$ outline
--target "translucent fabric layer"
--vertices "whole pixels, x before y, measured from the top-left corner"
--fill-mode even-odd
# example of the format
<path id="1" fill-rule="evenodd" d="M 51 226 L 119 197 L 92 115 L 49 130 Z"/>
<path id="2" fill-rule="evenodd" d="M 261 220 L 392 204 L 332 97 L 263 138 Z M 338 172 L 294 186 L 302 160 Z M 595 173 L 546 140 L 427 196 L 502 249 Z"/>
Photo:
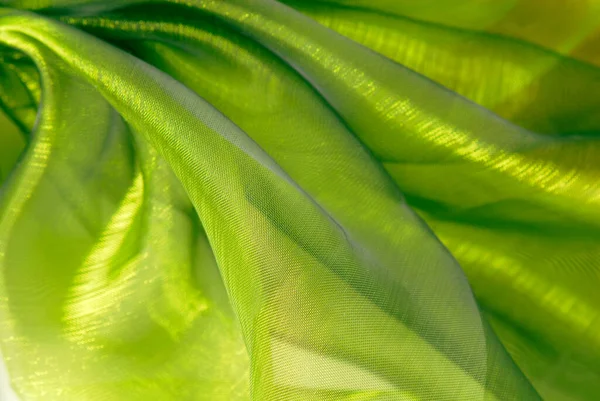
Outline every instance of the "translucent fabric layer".
<path id="1" fill-rule="evenodd" d="M 592 46 L 600 11 L 584 2 L 549 0 L 550 12 L 538 0 L 359 1 L 190 0 L 186 1 L 0 0 L 0 347 L 6 378 L 1 396 L 23 401 L 252 400 L 425 400 L 597 400 L 600 396 L 600 148 L 600 72 Z M 547 27 L 562 16 L 570 23 L 555 33 Z"/>

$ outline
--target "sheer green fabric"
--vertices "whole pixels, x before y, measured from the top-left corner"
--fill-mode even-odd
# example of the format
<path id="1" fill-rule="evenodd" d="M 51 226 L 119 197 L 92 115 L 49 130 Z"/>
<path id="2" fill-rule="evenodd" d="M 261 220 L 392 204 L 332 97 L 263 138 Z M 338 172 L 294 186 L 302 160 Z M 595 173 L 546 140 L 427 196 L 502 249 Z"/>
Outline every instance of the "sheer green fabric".
<path id="1" fill-rule="evenodd" d="M 0 347 L 10 384 L 19 400 L 353 400 L 597 400 L 600 396 L 600 144 L 596 138 L 600 125 L 600 72 L 584 47 L 593 42 L 596 8 L 577 14 L 558 0 L 549 2 L 556 11 L 540 13 L 538 28 L 519 28 L 518 21 L 534 17 L 540 1 L 361 1 L 188 0 L 184 1 L 104 0 L 0 0 L 0 331 Z M 553 34 L 547 27 L 565 9 L 576 27 Z"/>

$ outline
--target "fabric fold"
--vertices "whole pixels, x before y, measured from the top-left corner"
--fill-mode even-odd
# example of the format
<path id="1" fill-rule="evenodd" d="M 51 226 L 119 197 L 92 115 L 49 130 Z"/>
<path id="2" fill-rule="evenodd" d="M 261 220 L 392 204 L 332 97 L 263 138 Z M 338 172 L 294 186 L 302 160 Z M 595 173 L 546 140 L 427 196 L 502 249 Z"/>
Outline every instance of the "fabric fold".
<path id="1" fill-rule="evenodd" d="M 598 73 L 595 67 L 509 39 L 462 31 L 395 16 L 332 5 L 281 3 L 271 0 L 196 0 L 167 2 L 62 0 L 5 1 L 0 9 L 0 106 L 22 133 L 0 134 L 3 162 L 0 168 L 0 346 L 15 393 L 23 400 L 479 400 L 594 399 L 599 368 L 596 241 L 599 217 L 593 94 L 572 105 L 563 99 L 554 75 L 592 93 Z M 458 66 L 465 55 L 453 53 L 466 37 L 474 41 L 467 54 L 490 50 L 472 63 L 475 71 L 497 68 L 472 80 Z M 426 62 L 408 49 L 407 41 L 435 55 Z M 490 8 L 478 21 L 485 26 L 502 16 Z M 507 68 L 503 64 L 511 53 L 516 58 Z M 496 84 L 500 73 L 515 74 Z"/>

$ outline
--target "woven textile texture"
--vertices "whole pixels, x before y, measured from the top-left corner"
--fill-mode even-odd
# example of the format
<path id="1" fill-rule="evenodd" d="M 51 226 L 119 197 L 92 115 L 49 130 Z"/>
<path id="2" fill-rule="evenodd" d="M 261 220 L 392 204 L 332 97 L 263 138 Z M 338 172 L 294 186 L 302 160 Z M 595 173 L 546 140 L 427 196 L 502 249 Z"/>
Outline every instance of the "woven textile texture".
<path id="1" fill-rule="evenodd" d="M 579 0 L 0 0 L 0 401 L 502 401 L 507 400 L 600 401 L 600 1 Z"/>

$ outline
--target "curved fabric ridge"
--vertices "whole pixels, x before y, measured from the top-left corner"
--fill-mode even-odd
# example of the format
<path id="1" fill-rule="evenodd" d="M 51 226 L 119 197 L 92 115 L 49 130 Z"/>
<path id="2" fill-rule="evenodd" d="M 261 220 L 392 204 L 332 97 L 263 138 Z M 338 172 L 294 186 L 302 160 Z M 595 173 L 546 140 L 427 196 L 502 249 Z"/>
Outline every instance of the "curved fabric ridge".
<path id="1" fill-rule="evenodd" d="M 435 81 L 520 126 L 536 132 L 558 135 L 596 135 L 600 126 L 594 109 L 598 107 L 598 92 L 599 72 L 595 67 L 519 40 L 467 30 L 454 29 L 439 24 L 425 23 L 398 16 L 393 16 L 362 10 L 328 7 L 321 3 L 312 4 L 304 2 L 292 5 L 316 20 L 344 35 Z"/>
<path id="2" fill-rule="evenodd" d="M 243 29 L 292 62 L 311 82 L 340 114 L 348 125 L 381 161 L 399 166 L 447 164 L 461 168 L 471 165 L 483 166 L 480 181 L 497 182 L 510 181 L 530 198 L 567 215 L 580 223 L 589 223 L 589 217 L 597 213 L 595 207 L 575 210 L 561 200 L 592 192 L 590 200 L 593 205 L 597 188 L 587 188 L 589 179 L 582 172 L 567 185 L 562 182 L 564 174 L 549 175 L 548 166 L 565 171 L 569 169 L 569 160 L 562 166 L 555 161 L 557 147 L 563 152 L 578 152 L 582 141 L 558 141 L 523 130 L 500 119 L 478 106 L 440 88 L 410 71 L 374 55 L 367 50 L 328 32 L 308 19 L 277 12 L 277 7 L 258 2 L 251 7 L 238 6 L 233 2 L 206 2 L 201 5 Z M 414 193 L 413 183 L 392 171 L 401 188 Z M 521 163 L 526 156 L 534 161 L 525 175 Z M 347 74 L 334 75 L 334 64 L 343 67 Z M 595 146 L 586 146 L 585 150 L 593 154 L 597 151 Z M 299 36 L 305 38 L 306 43 L 302 45 L 295 39 Z M 461 207 L 474 207 L 482 204 L 465 205 L 461 198 Z M 569 187 L 581 187 L 579 191 L 566 191 Z M 318 57 L 326 48 L 328 57 Z M 459 204 L 449 197 L 444 202 Z M 434 116 L 433 109 L 443 110 Z M 398 132 L 402 132 L 402 141 L 398 140 Z M 468 180 L 467 185 L 473 184 L 476 180 Z M 360 116 L 352 110 L 362 110 Z M 238 18 L 249 14 L 252 18 Z M 478 149 L 470 148 L 476 142 Z"/>
<path id="3" fill-rule="evenodd" d="M 416 3 L 412 1 L 379 1 L 375 2 L 364 0 L 308 0 L 301 5 L 329 5 L 353 8 L 363 11 L 373 11 L 380 14 L 408 17 L 415 20 L 463 29 L 524 40 L 565 55 L 572 55 L 578 59 L 598 65 L 598 57 L 594 47 L 598 45 L 600 22 L 600 8 L 597 3 L 585 0 L 510 0 L 490 1 L 468 0 L 427 0 Z M 289 4 L 299 4 L 298 0 L 284 0 Z"/>
<path id="4" fill-rule="evenodd" d="M 37 14 L 0 7 L 0 108 L 11 121 L 0 122 L 0 343 L 12 384 L 22 400 L 148 400 L 342 400 L 594 400 L 600 392 L 598 213 L 598 72 L 593 55 L 577 48 L 593 42 L 596 24 L 593 6 L 580 4 L 564 14 L 565 26 L 553 32 L 545 28 L 558 14 L 541 9 L 536 29 L 514 24 L 534 11 L 536 0 L 489 2 L 286 1 L 287 5 L 271 0 L 102 1 L 77 0 L 12 0 L 0 4 L 35 10 Z"/>
<path id="5" fill-rule="evenodd" d="M 53 106 L 53 98 L 67 99 L 69 91 L 89 93 L 90 101 L 85 107 L 101 107 L 79 115 L 113 113 L 100 92 L 128 124 L 117 131 L 124 142 L 127 132 L 144 137 L 172 167 L 195 207 L 205 229 L 243 333 L 252 364 L 252 396 L 259 399 L 339 399 L 343 396 L 436 399 L 474 399 L 537 398 L 534 392 L 487 329 L 458 266 L 403 203 L 391 182 L 381 171 L 369 175 L 370 199 L 388 207 L 397 217 L 387 216 L 386 229 L 398 230 L 391 243 L 376 244 L 369 234 L 382 228 L 360 227 L 344 215 L 349 206 L 328 205 L 326 194 L 314 198 L 239 129 L 195 95 L 175 81 L 131 57 L 78 32 L 34 16 L 4 12 L 0 37 L 5 44 L 21 49 L 45 67 L 42 118 L 69 108 Z M 127 296 L 137 280 L 147 283 L 148 265 L 136 263 L 147 254 L 135 231 L 138 218 L 151 228 L 152 212 L 144 218 L 144 193 L 149 177 L 141 156 L 139 171 L 131 165 L 105 215 L 104 220 L 88 222 L 98 239 L 100 248 L 82 244 L 79 268 L 64 266 L 65 272 L 82 292 L 69 292 L 66 300 L 55 300 L 48 328 L 61 321 L 64 341 L 94 350 L 85 335 L 108 342 L 116 356 L 123 343 L 132 344 L 127 332 L 119 330 L 120 314 L 148 320 L 147 342 L 155 346 L 162 333 L 177 338 L 195 316 L 212 310 L 197 289 L 189 295 L 181 294 L 176 278 L 166 277 L 155 310 Z M 51 135 L 75 136 L 67 131 L 49 129 L 53 124 L 41 122 L 36 130 L 37 141 L 27 155 L 43 159 L 14 173 L 28 180 L 30 189 L 16 186 L 7 196 L 2 233 L 17 242 L 15 230 L 25 232 L 29 213 L 14 212 L 34 205 L 31 194 L 42 188 L 44 174 L 49 174 L 52 160 L 62 159 L 44 139 L 44 129 Z M 310 384 L 278 361 L 299 358 L 321 370 L 324 380 L 342 370 L 373 384 L 353 389 L 330 380 Z M 177 300 L 168 298 L 168 284 L 173 284 L 190 310 L 176 322 L 162 322 L 161 311 Z M 125 383 L 109 390 L 105 397 L 118 398 L 124 388 L 133 391 L 133 398 L 147 397 L 150 389 Z M 15 270 L 18 253 L 9 247 L 2 251 L 4 266 Z M 367 167 L 369 156 L 354 142 L 355 154 Z M 411 275 L 411 267 L 426 265 L 433 270 Z M 77 396 L 77 384 L 61 388 L 70 397 Z M 386 255 L 386 250 L 406 245 L 407 252 Z M 159 387 L 163 398 L 173 397 L 168 385 Z M 250 235 L 258 226 L 265 235 L 262 241 Z M 397 355 L 420 359 L 418 364 L 407 364 Z M 27 332 L 27 322 L 20 322 L 13 330 Z M 177 350 L 166 349 L 162 355 L 176 358 Z M 145 365 L 137 367 L 153 378 L 152 369 Z M 29 288 L 29 284 L 12 282 L 11 288 Z M 27 391 L 28 383 L 18 383 L 17 388 Z M 145 120 L 150 106 L 155 117 Z M 105 271 L 108 261 L 113 262 L 112 272 Z M 114 153 L 127 150 L 115 144 Z M 66 372 L 61 382 L 73 380 Z M 19 341 L 4 349 L 19 348 Z M 98 132 L 108 132 L 100 122 Z M 242 260 L 246 269 L 235 269 Z M 30 269 L 43 266 L 29 262 Z M 132 223 L 124 229 L 124 219 Z M 73 75 L 61 74 L 65 68 Z M 372 181 L 379 175 L 381 184 Z M 175 312 L 164 314 L 176 318 Z"/>

